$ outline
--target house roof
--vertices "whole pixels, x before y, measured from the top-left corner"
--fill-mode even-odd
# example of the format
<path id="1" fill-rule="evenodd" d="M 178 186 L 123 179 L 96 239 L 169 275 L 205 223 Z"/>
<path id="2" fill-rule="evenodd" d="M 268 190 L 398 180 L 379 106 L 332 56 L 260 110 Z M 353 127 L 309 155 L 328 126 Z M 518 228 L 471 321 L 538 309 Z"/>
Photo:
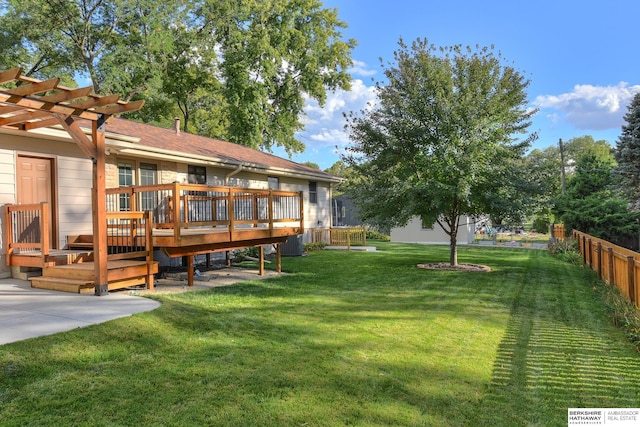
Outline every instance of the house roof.
<path id="1" fill-rule="evenodd" d="M 255 171 L 260 171 L 267 173 L 294 175 L 330 182 L 339 182 L 340 178 L 320 170 L 242 145 L 183 132 L 127 120 L 120 118 L 116 118 L 108 122 L 105 129 L 107 133 L 120 135 L 127 139 L 135 138 L 131 145 L 166 152 L 174 152 L 182 157 L 207 158 L 223 166 L 234 168 L 243 166 Z"/>

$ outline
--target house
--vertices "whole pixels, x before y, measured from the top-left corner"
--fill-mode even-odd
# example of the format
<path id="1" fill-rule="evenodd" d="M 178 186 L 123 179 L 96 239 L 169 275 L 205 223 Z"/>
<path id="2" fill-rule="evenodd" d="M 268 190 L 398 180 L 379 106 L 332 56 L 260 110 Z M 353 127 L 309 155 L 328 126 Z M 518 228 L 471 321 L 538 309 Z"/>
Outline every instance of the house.
<path id="1" fill-rule="evenodd" d="M 408 243 L 435 244 L 450 244 L 450 237 L 439 224 L 423 224 L 422 220 L 418 217 L 414 217 L 403 227 L 391 228 L 391 242 Z M 475 237 L 475 221 L 472 217 L 462 216 L 457 236 L 457 243 L 460 245 L 473 244 Z"/>
<path id="2" fill-rule="evenodd" d="M 174 129 L 166 129 L 117 118 L 111 114 L 139 109 L 142 105 L 122 102 L 59 86 L 56 79 L 44 82 L 20 77 L 19 69 L 0 72 L 0 83 L 19 79 L 24 85 L 14 89 L 0 89 L 0 208 L 6 211 L 0 229 L 0 277 L 11 275 L 10 258 L 30 251 L 69 250 L 70 245 L 91 248 L 105 247 L 102 251 L 94 251 L 94 256 L 105 260 L 96 262 L 93 280 L 98 294 L 98 286 L 107 286 L 106 259 L 125 259 L 125 255 L 106 252 L 125 244 L 117 243 L 117 238 L 132 245 L 134 254 L 139 254 L 145 237 L 142 218 L 133 217 L 123 220 L 127 212 L 148 211 L 155 227 L 151 245 L 172 257 L 185 257 L 239 247 L 284 243 L 288 237 L 300 235 L 307 242 L 310 238 L 309 230 L 319 224 L 331 224 L 331 186 L 340 179 L 322 171 L 240 145 L 181 132 L 177 120 Z M 43 206 L 22 229 L 10 229 L 9 225 L 18 206 L 33 206 L 42 202 Z M 26 234 L 37 221 L 39 243 L 35 246 L 10 240 L 20 234 Z M 69 237 L 90 236 L 87 240 L 70 242 Z M 42 261 L 24 261 L 26 265 L 40 266 Z M 47 265 L 52 266 L 62 261 L 51 257 Z M 127 235 L 115 236 L 128 227 Z M 151 275 L 148 261 L 146 277 Z M 126 221 L 116 226 L 114 221 Z"/>

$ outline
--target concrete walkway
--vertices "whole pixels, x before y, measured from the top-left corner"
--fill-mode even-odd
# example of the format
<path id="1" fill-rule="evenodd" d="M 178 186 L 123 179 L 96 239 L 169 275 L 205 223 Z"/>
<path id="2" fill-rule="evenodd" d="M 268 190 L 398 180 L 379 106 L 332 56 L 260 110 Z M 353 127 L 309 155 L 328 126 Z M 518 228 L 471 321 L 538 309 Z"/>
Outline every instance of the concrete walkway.
<path id="1" fill-rule="evenodd" d="M 114 319 L 152 310 L 160 306 L 158 302 L 147 298 L 132 296 L 125 292 L 117 292 L 102 296 L 75 294 L 35 289 L 30 287 L 30 282 L 16 279 L 0 279 L 0 345 L 35 337 L 57 333 L 104 322 Z"/>

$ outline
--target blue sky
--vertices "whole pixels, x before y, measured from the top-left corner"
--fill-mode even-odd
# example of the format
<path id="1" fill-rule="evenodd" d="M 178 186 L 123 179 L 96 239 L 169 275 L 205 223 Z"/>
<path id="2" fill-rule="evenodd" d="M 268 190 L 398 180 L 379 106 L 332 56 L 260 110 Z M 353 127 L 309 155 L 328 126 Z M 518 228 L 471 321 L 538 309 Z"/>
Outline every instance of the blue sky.
<path id="1" fill-rule="evenodd" d="M 384 1 L 368 0 L 325 0 L 325 7 L 337 8 L 339 16 L 349 27 L 343 31 L 345 38 L 355 38 L 359 44 L 353 52 L 354 66 L 351 71 L 354 80 L 350 92 L 338 91 L 329 95 L 326 105 L 322 109 L 314 102 L 308 102 L 306 108 L 306 128 L 296 136 L 308 146 L 305 152 L 291 159 L 298 162 L 313 161 L 325 170 L 339 159 L 339 154 L 349 143 L 348 136 L 344 133 L 342 112 L 360 111 L 368 101 L 375 99 L 372 80 L 383 79 L 379 58 L 391 62 L 401 36 L 409 44 L 419 36 L 438 46 L 461 45 L 493 46 L 511 64 L 532 81 L 527 93 L 530 105 L 540 109 L 529 131 L 538 131 L 539 138 L 532 147 L 543 148 L 557 144 L 559 138 L 565 140 L 584 135 L 606 140 L 613 145 L 619 135 L 628 104 L 635 93 L 640 91 L 640 37 L 637 32 L 637 18 L 640 14 L 640 2 L 633 0 L 584 1 L 566 0 L 526 2 L 461 0 L 455 1 L 407 0 Z M 287 157 L 283 151 L 277 150 L 275 154 Z"/>

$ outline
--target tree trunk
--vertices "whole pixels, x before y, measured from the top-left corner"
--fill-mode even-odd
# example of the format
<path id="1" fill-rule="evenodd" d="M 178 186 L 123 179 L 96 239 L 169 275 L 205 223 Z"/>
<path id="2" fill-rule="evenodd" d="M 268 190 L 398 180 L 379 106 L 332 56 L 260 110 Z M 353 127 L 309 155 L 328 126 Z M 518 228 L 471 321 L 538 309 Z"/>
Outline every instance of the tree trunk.
<path id="1" fill-rule="evenodd" d="M 458 264 L 457 253 L 457 226 L 456 228 L 456 232 L 451 234 L 450 237 L 450 265 L 453 266 L 457 266 Z"/>
<path id="2" fill-rule="evenodd" d="M 458 266 L 457 247 L 457 237 L 459 225 L 459 217 L 455 216 L 454 220 L 450 224 L 450 266 Z"/>

